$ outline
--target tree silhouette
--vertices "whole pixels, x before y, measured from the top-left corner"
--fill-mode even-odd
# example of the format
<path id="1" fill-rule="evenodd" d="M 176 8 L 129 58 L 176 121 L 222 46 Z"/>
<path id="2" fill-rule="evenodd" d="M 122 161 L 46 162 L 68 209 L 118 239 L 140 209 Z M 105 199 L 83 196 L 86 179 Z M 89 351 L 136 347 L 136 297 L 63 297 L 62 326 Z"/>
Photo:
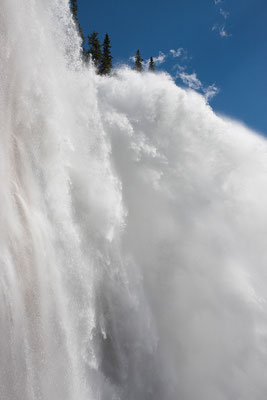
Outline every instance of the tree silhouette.
<path id="1" fill-rule="evenodd" d="M 91 57 L 92 60 L 96 68 L 98 68 L 100 64 L 102 58 L 102 54 L 101 47 L 98 37 L 98 33 L 94 31 L 91 35 L 88 35 L 88 46 L 89 44 L 88 56 Z"/>
<path id="2" fill-rule="evenodd" d="M 84 35 L 80 24 L 78 20 L 78 4 L 77 0 L 70 0 L 70 7 L 73 17 L 75 23 L 80 36 L 82 40 L 82 54 L 84 59 L 86 59 L 86 51 L 84 45 Z"/>
<path id="3" fill-rule="evenodd" d="M 112 68 L 112 57 L 110 49 L 111 49 L 110 40 L 108 34 L 106 34 L 105 37 L 103 44 L 103 49 L 101 61 L 99 68 L 99 73 L 102 75 L 106 75 L 110 73 Z"/>
<path id="4" fill-rule="evenodd" d="M 155 71 L 155 67 L 153 57 L 150 57 L 149 64 L 149 68 L 148 68 L 150 72 L 154 72 Z"/>
<path id="5" fill-rule="evenodd" d="M 74 20 L 77 24 L 78 22 L 78 5 L 77 0 L 70 0 L 70 6 Z"/>
<path id="6" fill-rule="evenodd" d="M 139 48 L 136 53 L 135 60 L 135 64 L 133 68 L 135 70 L 139 72 L 142 72 L 143 70 L 143 58 L 142 60 Z"/>

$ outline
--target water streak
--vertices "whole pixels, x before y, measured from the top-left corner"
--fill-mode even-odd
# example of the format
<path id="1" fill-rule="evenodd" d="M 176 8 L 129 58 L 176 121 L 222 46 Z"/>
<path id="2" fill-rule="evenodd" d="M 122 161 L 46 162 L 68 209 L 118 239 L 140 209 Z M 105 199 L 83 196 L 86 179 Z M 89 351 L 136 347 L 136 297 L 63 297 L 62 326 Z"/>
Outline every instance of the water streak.
<path id="1" fill-rule="evenodd" d="M 266 265 L 267 259 L 267 145 L 265 140 L 238 123 L 216 116 L 203 97 L 194 92 L 181 89 L 165 74 L 139 74 L 126 68 L 118 70 L 112 77 L 99 77 L 92 68 L 83 67 L 79 52 L 79 42 L 66 0 L 2 0 L 0 14 L 0 48 L 1 70 L 0 103 L 0 202 L 1 206 L 0 253 L 0 399 L 7 400 L 223 400 L 229 399 L 265 400 L 267 393 L 266 369 L 267 365 Z"/>

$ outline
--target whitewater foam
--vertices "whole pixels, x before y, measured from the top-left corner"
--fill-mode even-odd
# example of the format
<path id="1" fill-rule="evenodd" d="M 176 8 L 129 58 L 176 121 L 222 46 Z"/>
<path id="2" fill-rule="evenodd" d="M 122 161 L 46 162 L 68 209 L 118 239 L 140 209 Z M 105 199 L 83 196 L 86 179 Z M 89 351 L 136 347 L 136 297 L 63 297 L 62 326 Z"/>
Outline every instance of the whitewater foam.
<path id="1" fill-rule="evenodd" d="M 118 70 L 110 77 L 101 77 L 81 62 L 79 51 L 80 41 L 74 27 L 66 0 L 4 0 L 0 12 L 0 42 L 1 72 L 0 103 L 1 132 L 0 161 L 1 203 L 0 256 L 1 269 L 0 280 L 0 398 L 6 400 L 138 400 L 180 400 L 265 399 L 267 392 L 265 372 L 267 364 L 266 270 L 267 196 L 267 145 L 266 140 L 239 123 L 216 116 L 201 94 L 178 88 L 167 74 L 136 73 L 125 67 Z"/>

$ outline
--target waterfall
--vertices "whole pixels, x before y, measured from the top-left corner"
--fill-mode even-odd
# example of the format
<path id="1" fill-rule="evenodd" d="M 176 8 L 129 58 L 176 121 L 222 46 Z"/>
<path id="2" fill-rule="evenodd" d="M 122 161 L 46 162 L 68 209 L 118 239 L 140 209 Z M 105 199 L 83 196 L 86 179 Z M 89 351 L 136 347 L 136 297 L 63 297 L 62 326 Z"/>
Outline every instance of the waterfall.
<path id="1" fill-rule="evenodd" d="M 177 86 L 167 73 L 138 73 L 126 67 L 118 69 L 109 77 L 97 76 L 92 66 L 84 66 L 80 56 L 80 42 L 66 0 L 2 0 L 0 12 L 0 49 L 1 71 L 0 100 L 0 266 L 0 399 L 8 400 L 265 400 L 267 393 L 266 369 L 267 365 L 267 246 L 267 145 L 265 139 L 238 122 L 216 115 L 200 94 Z"/>

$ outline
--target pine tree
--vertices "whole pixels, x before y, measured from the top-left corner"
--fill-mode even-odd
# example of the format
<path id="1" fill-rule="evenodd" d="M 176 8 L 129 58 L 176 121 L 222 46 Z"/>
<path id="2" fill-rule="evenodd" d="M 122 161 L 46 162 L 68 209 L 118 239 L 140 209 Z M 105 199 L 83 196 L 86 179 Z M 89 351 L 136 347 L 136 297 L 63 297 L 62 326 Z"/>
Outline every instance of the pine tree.
<path id="1" fill-rule="evenodd" d="M 85 44 L 85 40 L 83 32 L 81 26 L 79 22 L 77 22 L 77 28 L 80 36 L 82 40 L 82 54 L 84 59 L 86 59 L 86 53 Z"/>
<path id="2" fill-rule="evenodd" d="M 141 57 L 139 48 L 136 53 L 135 60 L 135 64 L 133 68 L 135 70 L 139 72 L 142 72 L 143 70 L 143 63 L 142 65 L 143 59 Z"/>
<path id="3" fill-rule="evenodd" d="M 150 72 L 154 72 L 155 71 L 155 67 L 153 57 L 150 57 L 149 64 L 149 70 Z"/>
<path id="4" fill-rule="evenodd" d="M 74 20 L 77 25 L 78 22 L 78 5 L 77 0 L 70 0 L 70 6 Z"/>
<path id="5" fill-rule="evenodd" d="M 99 73 L 102 75 L 106 75 L 110 73 L 112 68 L 112 57 L 110 49 L 111 49 L 110 40 L 108 34 L 106 34 L 105 37 L 103 44 L 103 49 L 101 61 L 99 68 Z"/>
<path id="6" fill-rule="evenodd" d="M 100 64 L 102 58 L 102 54 L 101 47 L 98 37 L 98 33 L 94 31 L 91 35 L 88 35 L 88 43 L 89 45 L 88 56 L 90 56 L 96 68 L 98 68 Z"/>
<path id="7" fill-rule="evenodd" d="M 84 45 L 84 35 L 80 24 L 78 20 L 78 0 L 70 0 L 70 7 L 73 17 L 75 23 L 78 31 L 82 40 L 82 53 L 84 60 L 86 57 L 86 51 Z"/>

